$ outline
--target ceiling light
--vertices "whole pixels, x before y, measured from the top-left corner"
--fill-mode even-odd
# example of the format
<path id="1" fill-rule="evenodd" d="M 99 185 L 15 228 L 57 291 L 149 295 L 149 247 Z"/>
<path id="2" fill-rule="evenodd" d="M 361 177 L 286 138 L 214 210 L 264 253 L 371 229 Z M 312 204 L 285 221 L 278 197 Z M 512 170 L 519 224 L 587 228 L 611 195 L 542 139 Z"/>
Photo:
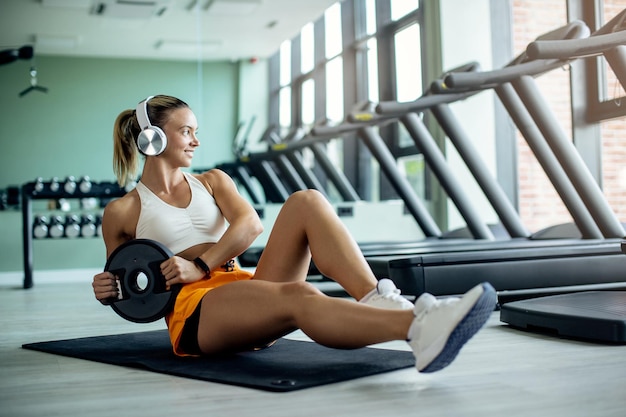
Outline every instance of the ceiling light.
<path id="1" fill-rule="evenodd" d="M 97 0 L 92 10 L 92 14 L 115 18 L 138 19 L 147 19 L 156 16 L 161 16 L 167 8 L 169 0 Z"/>
<path id="2" fill-rule="evenodd" d="M 54 35 L 36 34 L 34 37 L 35 41 L 36 49 L 55 49 L 53 50 L 62 49 L 73 49 L 79 44 L 80 40 L 79 36 L 71 35 L 67 36 L 61 35 Z"/>
<path id="3" fill-rule="evenodd" d="M 234 15 L 238 16 L 251 14 L 261 3 L 261 0 L 211 0 L 204 6 L 208 14 L 217 15 Z"/>
<path id="4" fill-rule="evenodd" d="M 92 5 L 92 0 L 41 0 L 42 6 L 45 7 L 71 8 L 80 9 L 87 9 Z"/>
<path id="5" fill-rule="evenodd" d="M 212 40 L 199 42 L 197 41 L 185 41 L 161 40 L 156 43 L 155 48 L 164 53 L 191 54 L 202 52 L 203 53 L 209 53 L 217 51 L 222 46 L 222 42 L 219 40 Z"/>

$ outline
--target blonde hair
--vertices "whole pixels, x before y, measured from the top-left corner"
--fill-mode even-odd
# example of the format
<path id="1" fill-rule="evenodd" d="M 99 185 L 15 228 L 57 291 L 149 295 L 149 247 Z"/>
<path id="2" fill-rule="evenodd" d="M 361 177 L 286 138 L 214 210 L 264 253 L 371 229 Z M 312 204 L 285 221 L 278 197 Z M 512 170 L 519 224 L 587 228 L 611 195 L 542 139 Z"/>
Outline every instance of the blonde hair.
<path id="1" fill-rule="evenodd" d="M 136 179 L 139 163 L 140 153 L 136 145 L 136 139 L 141 130 L 137 120 L 135 110 L 128 109 L 121 112 L 115 120 L 113 134 L 114 147 L 113 154 L 113 169 L 119 185 L 123 188 L 132 181 Z M 150 99 L 147 106 L 149 119 L 151 124 L 162 129 L 169 117 L 171 111 L 180 108 L 189 108 L 188 104 L 181 100 L 170 96 L 158 95 Z"/>

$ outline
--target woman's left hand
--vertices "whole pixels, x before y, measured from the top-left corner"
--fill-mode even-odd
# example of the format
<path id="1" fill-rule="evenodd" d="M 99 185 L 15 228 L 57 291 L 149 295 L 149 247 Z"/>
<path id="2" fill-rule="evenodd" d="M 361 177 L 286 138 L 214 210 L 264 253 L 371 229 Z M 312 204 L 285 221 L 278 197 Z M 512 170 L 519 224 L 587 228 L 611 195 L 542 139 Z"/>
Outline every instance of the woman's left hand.
<path id="1" fill-rule="evenodd" d="M 196 266 L 194 262 L 190 261 L 178 256 L 174 256 L 160 264 L 160 268 L 162 273 L 166 280 L 166 285 L 168 289 L 175 284 L 184 284 L 194 282 L 199 280 L 206 275 Z"/>

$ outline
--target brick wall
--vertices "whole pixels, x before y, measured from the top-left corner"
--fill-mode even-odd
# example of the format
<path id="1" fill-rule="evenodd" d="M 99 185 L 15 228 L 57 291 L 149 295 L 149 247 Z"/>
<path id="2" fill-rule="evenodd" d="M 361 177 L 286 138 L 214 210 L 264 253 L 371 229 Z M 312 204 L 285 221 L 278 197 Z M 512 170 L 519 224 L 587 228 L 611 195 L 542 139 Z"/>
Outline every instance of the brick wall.
<path id="1" fill-rule="evenodd" d="M 602 139 L 603 189 L 607 198 L 620 219 L 626 223 L 626 117 L 601 123 Z M 614 99 L 626 95 L 623 88 L 609 67 L 607 75 L 607 99 Z M 605 0 L 604 14 L 606 21 L 626 8 L 626 0 Z M 621 105 L 626 106 L 626 100 L 622 100 Z"/>
<path id="2" fill-rule="evenodd" d="M 518 134 L 520 203 L 520 215 L 530 231 L 537 231 L 548 226 L 572 221 L 571 217 L 523 138 Z M 626 119 L 621 119 L 601 123 L 602 139 L 603 188 L 608 201 L 621 219 L 626 222 Z M 565 0 L 514 0 L 513 5 L 513 34 L 515 55 L 519 54 L 538 36 L 557 27 L 564 25 L 567 21 L 566 4 Z M 537 78 L 537 83 L 544 96 L 563 129 L 571 137 L 571 124 L 569 74 L 568 69 L 564 67 Z M 626 0 L 605 0 L 605 20 L 609 19 L 626 7 Z M 612 75 L 609 79 L 609 97 L 619 97 L 624 95 L 624 91 Z"/>

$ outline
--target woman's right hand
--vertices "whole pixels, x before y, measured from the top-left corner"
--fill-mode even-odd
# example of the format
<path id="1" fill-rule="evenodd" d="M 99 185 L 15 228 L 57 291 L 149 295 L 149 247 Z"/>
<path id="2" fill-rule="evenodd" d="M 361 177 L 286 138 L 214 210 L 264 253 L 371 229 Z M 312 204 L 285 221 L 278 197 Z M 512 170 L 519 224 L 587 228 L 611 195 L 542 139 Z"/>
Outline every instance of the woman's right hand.
<path id="1" fill-rule="evenodd" d="M 92 284 L 95 296 L 96 299 L 105 305 L 111 304 L 113 300 L 118 298 L 119 294 L 118 289 L 118 278 L 108 271 L 105 271 L 94 275 Z"/>

